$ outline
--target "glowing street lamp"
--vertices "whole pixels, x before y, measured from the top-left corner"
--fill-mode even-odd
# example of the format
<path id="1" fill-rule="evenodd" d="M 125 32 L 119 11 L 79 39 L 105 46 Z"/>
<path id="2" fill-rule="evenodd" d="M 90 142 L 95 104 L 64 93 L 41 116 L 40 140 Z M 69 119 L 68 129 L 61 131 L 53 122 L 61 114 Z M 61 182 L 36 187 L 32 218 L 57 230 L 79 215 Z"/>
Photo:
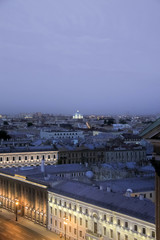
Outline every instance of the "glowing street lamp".
<path id="1" fill-rule="evenodd" d="M 68 219 L 66 216 L 62 219 L 64 219 L 65 233 L 65 240 L 66 240 L 66 227 Z"/>
<path id="2" fill-rule="evenodd" d="M 16 199 L 15 201 L 16 209 L 16 222 L 18 220 L 17 217 L 17 209 L 19 204 L 19 200 Z"/>

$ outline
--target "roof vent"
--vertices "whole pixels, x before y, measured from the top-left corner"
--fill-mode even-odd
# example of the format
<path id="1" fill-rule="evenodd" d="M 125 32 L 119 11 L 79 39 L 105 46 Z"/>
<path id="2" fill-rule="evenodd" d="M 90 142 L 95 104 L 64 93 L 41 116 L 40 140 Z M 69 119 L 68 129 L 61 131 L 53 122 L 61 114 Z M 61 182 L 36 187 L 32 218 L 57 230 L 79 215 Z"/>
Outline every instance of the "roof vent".
<path id="1" fill-rule="evenodd" d="M 144 195 L 142 194 L 140 194 L 139 197 L 140 200 L 143 200 L 144 199 Z"/>
<path id="2" fill-rule="evenodd" d="M 127 189 L 126 192 L 125 196 L 127 197 L 131 197 L 131 193 L 133 193 L 132 189 Z"/>

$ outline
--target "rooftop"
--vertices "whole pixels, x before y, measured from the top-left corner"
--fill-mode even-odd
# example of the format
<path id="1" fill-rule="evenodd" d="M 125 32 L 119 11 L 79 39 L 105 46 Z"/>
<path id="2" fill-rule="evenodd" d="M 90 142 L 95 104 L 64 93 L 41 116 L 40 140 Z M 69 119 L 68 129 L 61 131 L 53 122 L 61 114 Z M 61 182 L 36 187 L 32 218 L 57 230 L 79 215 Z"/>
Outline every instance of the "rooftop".
<path id="1" fill-rule="evenodd" d="M 96 187 L 82 183 L 78 182 L 70 181 L 61 181 L 63 182 L 58 182 L 57 185 L 56 185 L 51 188 L 49 188 L 49 191 L 62 195 L 82 201 L 88 203 L 104 208 L 123 214 L 137 218 L 151 223 L 155 223 L 155 205 L 151 201 L 146 199 L 142 200 L 138 198 L 126 197 L 119 193 L 108 192 L 104 190 L 97 189 Z"/>

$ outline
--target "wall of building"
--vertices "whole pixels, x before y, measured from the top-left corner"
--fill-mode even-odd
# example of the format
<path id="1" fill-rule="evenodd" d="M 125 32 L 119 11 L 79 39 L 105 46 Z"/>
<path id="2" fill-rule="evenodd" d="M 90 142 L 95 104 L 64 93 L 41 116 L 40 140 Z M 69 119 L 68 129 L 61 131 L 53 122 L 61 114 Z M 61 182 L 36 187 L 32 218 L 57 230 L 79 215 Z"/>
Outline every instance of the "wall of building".
<path id="1" fill-rule="evenodd" d="M 66 226 L 66 235 L 68 239 L 75 240 L 75 239 L 80 240 L 84 239 L 91 240 L 104 240 L 113 239 L 122 240 L 120 239 L 127 240 L 154 239 L 155 239 L 155 225 L 148 222 L 143 221 L 139 219 L 135 218 L 102 208 L 71 198 L 66 197 L 49 191 L 48 214 L 48 229 L 61 235 L 65 236 L 65 230 L 64 217 L 68 218 Z"/>
<path id="2" fill-rule="evenodd" d="M 39 184 L 33 183 L 32 182 L 28 183 L 24 176 L 5 176 L 5 174 L 0 173 L 0 206 L 10 211 L 15 212 L 16 210 L 16 206 L 15 204 L 17 200 L 18 202 L 18 210 L 20 211 L 20 215 L 25 217 L 32 221 L 44 226 L 47 226 L 47 187 Z"/>
<path id="3" fill-rule="evenodd" d="M 38 152 L 20 152 L 4 153 L 0 153 L 0 167 L 4 168 L 7 167 L 18 167 L 29 166 L 36 166 L 40 165 L 43 157 L 44 157 L 45 161 L 45 164 L 49 164 L 52 165 L 57 163 L 58 157 L 58 152 L 56 151 L 40 151 Z"/>

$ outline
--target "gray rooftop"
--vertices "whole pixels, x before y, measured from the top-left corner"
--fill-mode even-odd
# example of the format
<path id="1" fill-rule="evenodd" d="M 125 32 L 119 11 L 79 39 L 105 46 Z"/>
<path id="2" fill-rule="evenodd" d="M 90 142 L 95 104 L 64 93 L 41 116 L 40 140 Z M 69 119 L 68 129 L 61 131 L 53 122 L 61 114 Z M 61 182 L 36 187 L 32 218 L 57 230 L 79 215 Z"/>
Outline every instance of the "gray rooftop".
<path id="1" fill-rule="evenodd" d="M 112 180 L 102 181 L 104 182 L 98 182 L 98 185 L 101 185 L 105 190 L 108 186 L 109 187 L 111 188 L 113 192 L 118 192 L 125 193 L 127 189 L 132 189 L 133 192 L 153 191 L 155 190 L 155 178 L 153 177 L 139 177 L 135 178 L 128 178 Z"/>
<path id="2" fill-rule="evenodd" d="M 126 197 L 119 193 L 113 193 L 98 189 L 96 187 L 82 183 L 78 182 L 70 181 L 62 181 L 53 187 L 48 189 L 51 191 L 55 193 L 70 197 L 88 203 L 104 208 L 124 214 L 130 216 L 152 223 L 155 223 L 155 205 L 151 201 L 146 199 L 142 200 L 139 200 L 139 198 Z"/>

